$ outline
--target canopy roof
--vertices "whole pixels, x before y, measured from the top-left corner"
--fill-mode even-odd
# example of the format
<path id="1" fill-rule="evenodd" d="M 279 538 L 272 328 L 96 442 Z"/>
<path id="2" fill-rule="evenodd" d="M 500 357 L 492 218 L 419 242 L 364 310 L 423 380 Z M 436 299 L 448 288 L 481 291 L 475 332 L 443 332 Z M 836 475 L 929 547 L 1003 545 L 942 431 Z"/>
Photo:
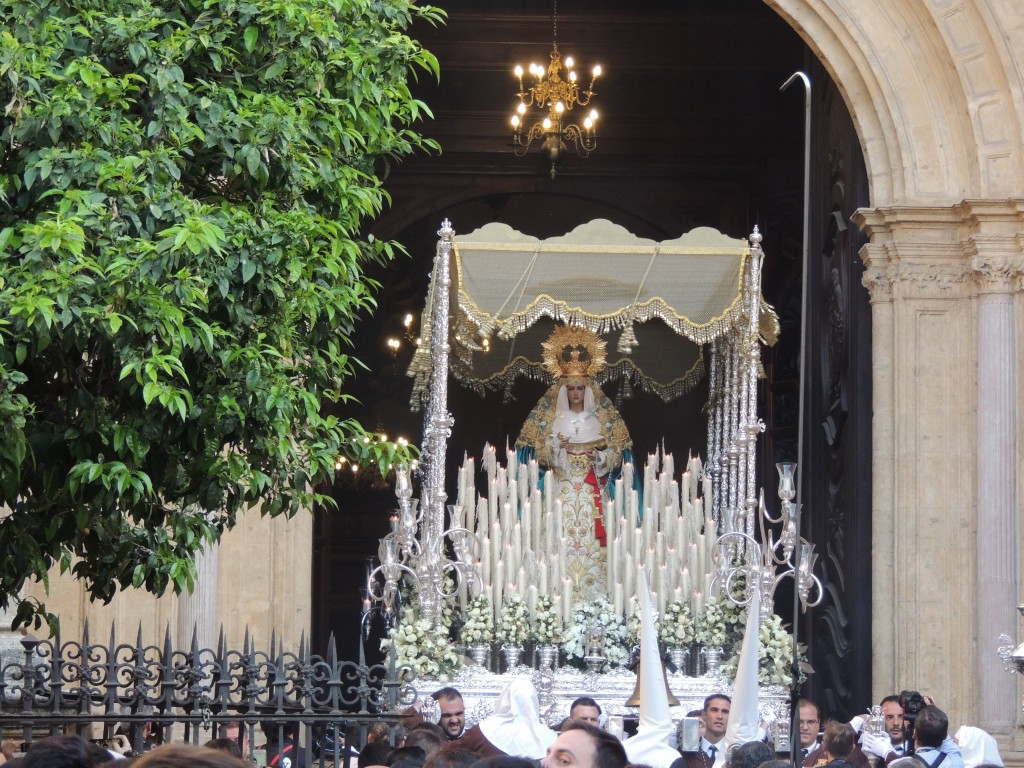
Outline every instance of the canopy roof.
<path id="1" fill-rule="evenodd" d="M 619 225 L 597 218 L 562 236 L 541 240 L 496 222 L 454 239 L 451 370 L 456 379 L 477 391 L 508 390 L 520 375 L 548 381 L 541 362 L 542 345 L 557 322 L 583 326 L 603 335 L 609 343 L 608 367 L 598 377 L 599 384 L 622 381 L 626 387 L 637 385 L 669 401 L 690 391 L 704 375 L 702 346 L 734 331 L 744 318 L 744 280 L 752 251 L 746 240 L 731 238 L 711 228 L 697 228 L 676 239 L 659 242 L 635 236 Z M 416 378 L 413 401 L 424 399 L 429 376 L 429 326 L 424 324 L 423 343 L 408 372 Z M 779 327 L 773 311 L 761 301 L 761 335 L 769 343 L 774 343 Z"/>

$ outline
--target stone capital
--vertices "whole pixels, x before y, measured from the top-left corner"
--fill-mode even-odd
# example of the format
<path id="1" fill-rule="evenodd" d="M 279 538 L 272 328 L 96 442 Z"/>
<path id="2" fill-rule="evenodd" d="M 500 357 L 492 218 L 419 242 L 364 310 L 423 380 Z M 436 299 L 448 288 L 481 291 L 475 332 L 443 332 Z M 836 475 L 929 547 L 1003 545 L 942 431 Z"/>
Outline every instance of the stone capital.
<path id="1" fill-rule="evenodd" d="M 894 298 L 959 298 L 978 293 L 1009 293 L 1024 290 L 1024 199 L 966 200 L 947 207 L 893 207 L 858 210 L 852 220 L 871 238 L 861 251 L 865 272 L 862 282 L 869 291 L 872 302 L 890 301 Z"/>

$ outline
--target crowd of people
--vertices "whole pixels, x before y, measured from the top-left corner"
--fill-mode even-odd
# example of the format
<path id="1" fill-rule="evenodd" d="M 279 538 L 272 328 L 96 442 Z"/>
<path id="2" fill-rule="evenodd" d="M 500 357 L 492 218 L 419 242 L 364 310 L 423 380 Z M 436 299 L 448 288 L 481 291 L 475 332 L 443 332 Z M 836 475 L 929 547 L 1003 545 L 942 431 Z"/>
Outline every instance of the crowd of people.
<path id="1" fill-rule="evenodd" d="M 502 692 L 491 715 L 467 729 L 465 703 L 460 692 L 449 686 L 434 693 L 438 722 L 427 722 L 416 708 L 407 712 L 401 724 L 374 723 L 360 749 L 349 745 L 349 759 L 361 768 L 663 768 L 608 731 L 600 705 L 591 697 L 574 700 L 564 721 L 554 730 L 541 721 L 537 692 L 528 678 L 514 681 Z M 798 701 L 799 737 L 797 761 L 805 768 L 993 768 L 1003 765 L 994 738 L 980 729 L 964 725 L 951 736 L 947 715 L 928 698 L 919 710 L 906 713 L 899 697 L 894 694 L 881 700 L 884 732 L 864 728 L 863 720 L 822 722 L 819 706 L 808 700 Z M 265 742 L 257 755 L 249 755 L 245 725 L 238 722 L 222 726 L 218 735 L 204 745 L 156 744 L 140 755 L 130 755 L 130 744 L 120 739 L 100 745 L 72 735 L 56 736 L 34 742 L 22 756 L 7 760 L 7 765 L 22 768 L 129 768 L 238 768 L 256 763 L 277 768 L 316 768 L 319 764 L 286 726 L 264 725 Z M 687 714 L 699 720 L 699 742 L 687 744 L 682 738 L 670 746 L 679 753 L 668 768 L 786 768 L 794 763 L 792 754 L 776 752 L 767 738 L 727 746 L 726 739 L 732 702 L 728 694 L 718 693 L 708 696 L 702 707 Z M 322 764 L 334 765 L 333 755 Z M 345 746 L 340 739 L 331 749 Z"/>

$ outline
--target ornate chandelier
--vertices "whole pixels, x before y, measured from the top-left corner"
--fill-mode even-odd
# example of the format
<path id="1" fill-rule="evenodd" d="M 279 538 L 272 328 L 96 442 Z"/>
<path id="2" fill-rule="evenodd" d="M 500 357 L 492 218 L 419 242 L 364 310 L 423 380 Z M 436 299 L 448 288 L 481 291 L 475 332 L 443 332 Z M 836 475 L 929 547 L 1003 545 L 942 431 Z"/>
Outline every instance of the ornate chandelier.
<path id="1" fill-rule="evenodd" d="M 594 93 L 594 83 L 601 74 L 601 65 L 594 66 L 590 83 L 586 90 L 580 91 L 572 57 L 568 55 L 563 62 L 557 44 L 557 0 L 553 12 L 554 43 L 547 68 L 535 63 L 529 64 L 529 73 L 533 79 L 533 84 L 526 88 L 523 81 L 524 71 L 522 65 L 516 65 L 514 72 L 519 82 L 518 105 L 512 119 L 514 152 L 518 156 L 524 156 L 535 141 L 540 141 L 541 149 L 551 163 L 551 178 L 555 177 L 557 164 L 571 143 L 580 157 L 587 157 L 596 147 L 596 127 L 598 112 L 592 109 L 584 119 L 582 126 L 569 121 L 567 114 L 575 108 L 588 106 Z M 537 108 L 537 114 L 527 115 L 531 108 Z"/>

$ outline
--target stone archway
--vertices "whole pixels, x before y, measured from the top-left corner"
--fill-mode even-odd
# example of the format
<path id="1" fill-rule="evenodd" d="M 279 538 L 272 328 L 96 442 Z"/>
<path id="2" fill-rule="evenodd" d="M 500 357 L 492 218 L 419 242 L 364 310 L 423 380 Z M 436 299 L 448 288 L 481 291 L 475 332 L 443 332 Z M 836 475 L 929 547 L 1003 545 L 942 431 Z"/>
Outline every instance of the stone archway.
<path id="1" fill-rule="evenodd" d="M 766 0 L 800 35 L 836 81 L 853 119 L 865 155 L 872 208 L 860 211 L 855 221 L 871 239 L 861 252 L 872 302 L 873 368 L 873 687 L 878 697 L 909 686 L 934 694 L 955 723 L 971 722 L 1001 734 L 1004 756 L 1023 747 L 1017 679 L 1007 675 L 995 653 L 999 631 L 1013 632 L 1022 560 L 1020 500 L 1024 490 L 1018 470 L 1024 446 L 1022 415 L 1024 319 L 1024 85 L 1017 62 L 1024 45 L 1024 27 L 1012 0 L 919 0 L 867 6 L 854 0 Z"/>

